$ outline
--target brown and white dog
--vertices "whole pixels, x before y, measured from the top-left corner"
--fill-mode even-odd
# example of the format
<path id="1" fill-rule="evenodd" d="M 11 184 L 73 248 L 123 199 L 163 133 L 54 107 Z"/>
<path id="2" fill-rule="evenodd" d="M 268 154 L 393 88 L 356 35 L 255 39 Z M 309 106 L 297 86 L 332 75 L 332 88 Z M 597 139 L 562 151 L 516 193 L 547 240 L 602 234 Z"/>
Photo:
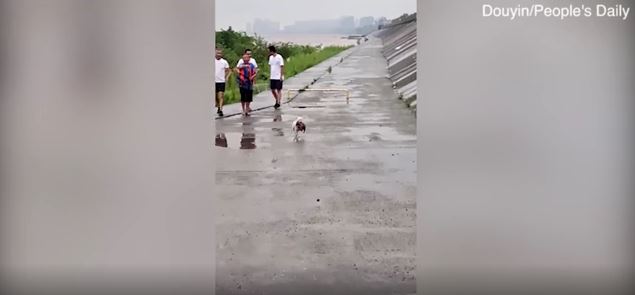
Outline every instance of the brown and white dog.
<path id="1" fill-rule="evenodd" d="M 294 133 L 294 139 L 296 142 L 299 138 L 299 134 L 300 132 L 305 133 L 306 131 L 306 125 L 303 123 L 302 118 L 303 117 L 297 117 L 297 118 L 292 124 L 292 130 Z"/>

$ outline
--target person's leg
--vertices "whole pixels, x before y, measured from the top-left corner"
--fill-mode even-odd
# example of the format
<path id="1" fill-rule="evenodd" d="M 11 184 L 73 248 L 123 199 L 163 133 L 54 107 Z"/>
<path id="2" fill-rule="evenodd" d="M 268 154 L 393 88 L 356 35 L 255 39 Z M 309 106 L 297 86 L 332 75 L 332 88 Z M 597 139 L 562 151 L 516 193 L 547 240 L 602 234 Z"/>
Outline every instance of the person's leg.
<path id="1" fill-rule="evenodd" d="M 279 96 L 279 92 L 277 90 L 278 80 L 270 80 L 270 87 L 272 91 L 273 97 L 274 95 L 274 106 L 276 109 L 280 107 L 279 100 L 280 100 Z"/>
<path id="2" fill-rule="evenodd" d="M 216 83 L 215 86 L 215 106 L 217 109 L 217 114 L 220 110 L 219 105 L 219 83 Z"/>
<path id="3" fill-rule="evenodd" d="M 250 105 L 253 100 L 253 89 L 249 89 L 251 90 L 246 90 L 248 91 L 247 96 L 247 115 L 248 113 L 248 116 L 251 111 Z"/>
<path id="4" fill-rule="evenodd" d="M 281 78 L 279 87 L 278 92 L 279 101 L 281 102 L 282 96 L 283 82 L 284 82 Z"/>
<path id="5" fill-rule="evenodd" d="M 277 103 L 277 93 L 275 87 L 275 82 L 274 80 L 270 80 L 270 88 L 274 98 L 275 103 Z"/>
<path id="6" fill-rule="evenodd" d="M 219 92 L 218 95 L 218 114 L 221 116 L 223 116 L 222 107 L 223 109 L 224 101 L 224 92 Z"/>
<path id="7" fill-rule="evenodd" d="M 276 83 L 276 101 L 279 106 L 281 104 L 282 90 L 281 92 L 282 84 L 282 80 L 277 80 Z"/>
<path id="8" fill-rule="evenodd" d="M 247 112 L 251 112 L 252 110 L 250 106 L 250 103 L 247 103 L 247 109 L 246 107 Z M 251 102 L 251 100 L 248 101 Z"/>
<path id="9" fill-rule="evenodd" d="M 277 98 L 277 91 L 274 89 L 272 89 L 271 92 L 273 96 L 274 100 L 274 103 L 277 103 L 278 99 Z"/>
<path id="10" fill-rule="evenodd" d="M 240 88 L 241 103 L 242 113 L 244 116 L 246 113 L 246 103 L 245 90 L 242 88 Z"/>
<path id="11" fill-rule="evenodd" d="M 220 110 L 219 103 L 219 92 L 216 92 L 215 95 L 215 107 L 217 108 L 217 112 L 221 111 Z"/>
<path id="12" fill-rule="evenodd" d="M 218 83 L 218 99 L 219 101 L 218 106 L 219 112 L 222 112 L 222 108 L 224 104 L 224 95 L 226 83 Z"/>

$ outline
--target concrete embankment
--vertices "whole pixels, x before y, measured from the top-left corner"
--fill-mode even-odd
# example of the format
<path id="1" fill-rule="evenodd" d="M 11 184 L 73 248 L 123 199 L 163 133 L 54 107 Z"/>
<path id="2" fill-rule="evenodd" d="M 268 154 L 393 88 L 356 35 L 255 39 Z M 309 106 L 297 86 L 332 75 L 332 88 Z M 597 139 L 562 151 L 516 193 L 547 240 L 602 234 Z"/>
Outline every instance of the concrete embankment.
<path id="1" fill-rule="evenodd" d="M 374 34 L 381 39 L 383 43 L 382 53 L 387 61 L 389 77 L 400 97 L 416 114 L 417 96 L 417 83 L 416 78 L 417 56 L 416 19 L 416 14 L 413 14 L 405 18 L 396 20 Z"/>

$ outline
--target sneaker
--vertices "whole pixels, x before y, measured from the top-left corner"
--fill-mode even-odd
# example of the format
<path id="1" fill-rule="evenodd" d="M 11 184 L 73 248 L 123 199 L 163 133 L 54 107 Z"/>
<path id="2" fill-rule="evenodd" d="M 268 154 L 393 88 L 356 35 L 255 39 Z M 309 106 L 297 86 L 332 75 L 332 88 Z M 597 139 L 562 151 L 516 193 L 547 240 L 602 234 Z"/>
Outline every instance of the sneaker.
<path id="1" fill-rule="evenodd" d="M 276 103 L 274 105 L 275 110 L 276 108 L 277 110 L 280 106 L 280 104 Z"/>
<path id="2" fill-rule="evenodd" d="M 223 113 L 222 110 L 219 110 L 218 113 L 219 116 L 222 117 L 225 115 Z"/>

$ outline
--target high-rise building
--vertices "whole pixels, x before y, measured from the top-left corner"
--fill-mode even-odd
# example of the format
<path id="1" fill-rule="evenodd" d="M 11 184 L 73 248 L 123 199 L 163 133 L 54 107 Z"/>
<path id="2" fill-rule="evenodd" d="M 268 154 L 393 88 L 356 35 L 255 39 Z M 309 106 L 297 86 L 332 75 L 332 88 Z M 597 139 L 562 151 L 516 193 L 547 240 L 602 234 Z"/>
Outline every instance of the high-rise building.
<path id="1" fill-rule="evenodd" d="M 279 33 L 280 29 L 280 23 L 271 21 L 270 20 L 256 19 L 254 22 L 253 27 L 252 29 L 254 33 L 259 34 L 270 34 Z"/>
<path id="2" fill-rule="evenodd" d="M 340 22 L 337 20 L 308 20 L 306 21 L 296 21 L 294 24 L 286 26 L 285 27 L 284 31 L 290 33 L 314 33 L 318 34 L 329 33 L 337 33 L 339 30 L 339 26 Z"/>
<path id="3" fill-rule="evenodd" d="M 341 18 L 340 19 L 340 33 L 348 34 L 356 32 L 355 31 L 355 18 L 352 16 L 345 16 Z"/>
<path id="4" fill-rule="evenodd" d="M 374 17 L 370 16 L 368 16 L 360 18 L 359 23 L 359 27 L 375 26 L 375 21 Z"/>

